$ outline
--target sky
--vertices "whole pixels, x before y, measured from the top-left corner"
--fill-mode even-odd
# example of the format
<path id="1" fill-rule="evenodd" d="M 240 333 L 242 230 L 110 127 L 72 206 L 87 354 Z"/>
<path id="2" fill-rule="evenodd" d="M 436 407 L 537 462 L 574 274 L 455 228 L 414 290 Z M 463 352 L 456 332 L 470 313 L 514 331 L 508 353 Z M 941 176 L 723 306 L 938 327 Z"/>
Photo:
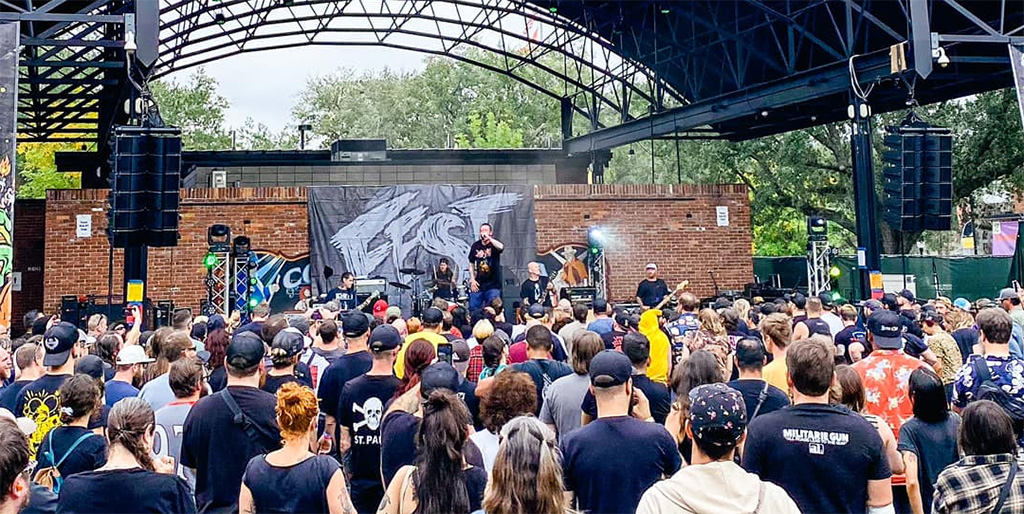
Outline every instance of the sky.
<path id="1" fill-rule="evenodd" d="M 301 91 L 309 78 L 329 74 L 341 68 L 347 67 L 362 71 L 380 70 L 386 67 L 396 70 L 416 71 L 424 67 L 424 54 L 381 47 L 348 47 L 307 46 L 287 49 L 264 51 L 238 55 L 205 65 L 205 70 L 219 82 L 221 94 L 231 103 L 226 118 L 229 126 L 241 127 L 247 118 L 263 123 L 274 131 L 279 131 L 287 125 L 295 123 L 291 116 L 291 111 Z M 183 82 L 192 70 L 184 70 L 169 77 Z"/>

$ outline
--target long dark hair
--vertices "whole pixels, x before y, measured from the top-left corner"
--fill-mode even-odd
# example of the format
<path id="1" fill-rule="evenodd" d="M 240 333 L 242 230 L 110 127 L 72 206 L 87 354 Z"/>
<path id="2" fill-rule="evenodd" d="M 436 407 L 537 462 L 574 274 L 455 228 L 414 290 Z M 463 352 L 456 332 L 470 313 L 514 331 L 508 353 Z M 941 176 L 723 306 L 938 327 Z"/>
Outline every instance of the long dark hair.
<path id="1" fill-rule="evenodd" d="M 216 369 L 223 366 L 226 355 L 226 349 L 230 341 L 230 338 L 226 331 L 226 324 L 221 316 L 215 314 L 207 325 L 208 331 L 205 340 L 205 347 L 206 351 L 210 352 L 210 357 L 208 362 L 211 369 Z"/>
<path id="2" fill-rule="evenodd" d="M 419 383 L 419 374 L 425 368 L 436 358 L 436 352 L 432 344 L 424 339 L 417 339 L 410 344 L 404 356 L 404 374 L 400 384 L 393 397 L 396 399 Z"/>
<path id="3" fill-rule="evenodd" d="M 909 396 L 912 401 L 914 416 L 928 423 L 934 423 L 944 421 L 949 417 L 949 405 L 941 379 L 932 370 L 921 367 L 914 371 L 909 378 Z"/>
<path id="4" fill-rule="evenodd" d="M 82 374 L 76 374 L 67 380 L 59 389 L 60 399 L 60 418 L 65 423 L 69 423 L 73 420 L 92 414 L 101 408 L 101 400 L 102 392 L 98 382 L 88 375 Z"/>
<path id="5" fill-rule="evenodd" d="M 151 449 L 147 448 L 142 437 L 148 433 L 152 434 L 155 423 L 155 415 L 149 403 L 139 397 L 129 397 L 119 401 L 110 409 L 107 428 L 107 436 L 111 447 L 118 444 L 128 450 L 135 458 L 141 467 L 150 471 L 155 471 L 150 454 Z"/>
<path id="6" fill-rule="evenodd" d="M 466 484 L 462 451 L 468 435 L 469 413 L 465 406 L 453 392 L 443 389 L 434 389 L 423 406 L 423 417 L 415 438 L 417 449 L 413 477 L 417 503 L 416 514 L 436 514 L 461 513 L 470 511 L 469 495 Z"/>

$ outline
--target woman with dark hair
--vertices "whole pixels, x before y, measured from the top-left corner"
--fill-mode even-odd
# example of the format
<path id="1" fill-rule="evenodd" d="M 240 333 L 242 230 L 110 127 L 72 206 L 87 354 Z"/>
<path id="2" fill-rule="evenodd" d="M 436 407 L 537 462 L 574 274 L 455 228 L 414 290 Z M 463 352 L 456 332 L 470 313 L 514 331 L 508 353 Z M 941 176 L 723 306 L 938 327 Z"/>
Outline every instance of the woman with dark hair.
<path id="1" fill-rule="evenodd" d="M 310 450 L 316 437 L 319 409 L 316 396 L 313 390 L 298 383 L 284 383 L 277 391 L 276 417 L 283 441 L 283 448 L 251 458 L 243 475 L 238 507 L 240 513 L 261 512 L 285 512 L 347 514 L 355 512 L 346 488 L 344 475 L 337 461 L 327 455 L 317 455 Z"/>
<path id="2" fill-rule="evenodd" d="M 423 406 L 423 418 L 416 435 L 416 455 L 415 466 L 402 466 L 389 484 L 385 498 L 378 512 L 389 514 L 465 514 L 480 509 L 488 477 L 487 472 L 483 469 L 469 465 L 461 454 L 468 438 L 468 427 L 471 421 L 468 411 L 463 403 L 453 392 L 443 389 L 432 391 Z"/>
<path id="3" fill-rule="evenodd" d="M 686 435 L 686 424 L 689 413 L 689 391 L 701 385 L 725 381 L 719 361 L 714 354 L 706 350 L 696 350 L 676 368 L 670 380 L 670 389 L 676 393 L 676 400 L 670 405 L 670 412 L 666 419 L 665 426 L 677 443 L 681 454 L 686 462 L 690 462 L 692 447 L 690 439 Z"/>
<path id="4" fill-rule="evenodd" d="M 80 514 L 123 514 L 143 512 L 174 514 L 191 514 L 196 512 L 192 491 L 183 479 L 175 476 L 173 459 L 165 456 L 156 461 L 152 459 L 155 418 L 153 410 L 148 403 L 140 398 L 133 397 L 121 400 L 111 409 L 108 422 L 107 435 L 110 445 L 106 464 L 95 471 L 86 471 L 65 478 L 57 508 L 57 513 Z"/>
<path id="5" fill-rule="evenodd" d="M 77 374 L 68 379 L 59 389 L 61 420 L 64 424 L 51 430 L 44 436 L 38 451 L 35 481 L 49 486 L 55 493 L 59 493 L 63 479 L 73 474 L 96 469 L 104 465 L 107 459 L 107 445 L 105 439 L 88 428 L 91 416 L 100 409 L 102 396 L 100 387 L 92 377 L 84 374 Z"/>
<path id="6" fill-rule="evenodd" d="M 226 356 L 226 350 L 231 338 L 227 332 L 227 323 L 221 315 L 212 315 L 207 325 L 207 334 L 204 342 L 206 351 L 210 353 L 209 360 L 207 366 L 212 370 L 208 379 L 208 383 L 213 392 L 219 391 L 226 387 L 227 377 L 224 361 Z"/>
<path id="7" fill-rule="evenodd" d="M 97 356 L 103 361 L 104 373 L 104 381 L 110 381 L 116 372 L 116 358 L 123 344 L 123 340 L 121 336 L 114 332 L 104 332 L 97 340 L 90 353 Z"/>
<path id="8" fill-rule="evenodd" d="M 453 319 L 452 323 L 455 328 L 458 328 L 463 335 L 472 333 L 472 326 L 470 323 L 470 316 L 468 310 L 461 305 L 454 308 L 451 312 Z"/>
<path id="9" fill-rule="evenodd" d="M 979 400 L 971 403 L 961 412 L 962 418 L 958 442 L 964 454 L 963 458 L 941 471 L 935 484 L 931 508 L 933 513 L 940 514 L 950 513 L 963 514 L 1015 513 L 1024 512 L 1024 474 L 1016 457 L 1018 450 L 1012 420 L 998 404 L 988 400 Z"/>
<path id="10" fill-rule="evenodd" d="M 563 514 L 570 511 L 564 488 L 562 468 L 554 431 L 532 416 L 521 416 L 507 422 L 501 430 L 501 441 L 485 494 L 483 506 L 487 514 Z"/>
<path id="11" fill-rule="evenodd" d="M 436 357 L 436 352 L 433 344 L 424 339 L 417 339 L 410 344 L 404 356 L 405 360 L 404 367 L 405 372 L 399 387 L 396 391 L 392 399 L 396 399 L 409 390 L 419 384 L 420 378 L 420 372 L 434 361 Z"/>
<path id="12" fill-rule="evenodd" d="M 897 449 L 896 439 L 889 425 L 881 417 L 867 412 L 865 408 L 866 402 L 866 395 L 862 380 L 857 372 L 850 365 L 840 365 L 835 368 L 836 382 L 830 394 L 832 402 L 840 404 L 861 415 L 877 430 L 882 440 L 891 469 L 893 474 L 902 474 L 904 465 L 902 457 Z"/>
<path id="13" fill-rule="evenodd" d="M 448 258 L 442 256 L 439 260 L 434 272 L 434 276 L 436 287 L 433 296 L 435 298 L 440 298 L 451 301 L 455 298 L 455 286 L 457 278 L 451 266 Z"/>
<path id="14" fill-rule="evenodd" d="M 897 449 L 901 452 L 905 466 L 906 487 L 912 514 L 923 514 L 930 511 L 933 493 L 933 485 L 944 468 L 958 460 L 959 454 L 957 439 L 960 423 L 959 417 L 950 411 L 947 394 L 940 378 L 932 370 L 921 367 L 912 372 L 909 381 L 909 397 L 913 406 L 914 417 L 903 424 L 900 430 Z"/>
<path id="15" fill-rule="evenodd" d="M 487 378 L 494 377 L 507 368 L 508 349 L 503 340 L 499 337 L 492 335 L 484 340 L 481 346 L 482 351 L 483 369 L 480 373 L 477 382 L 482 381 Z"/>

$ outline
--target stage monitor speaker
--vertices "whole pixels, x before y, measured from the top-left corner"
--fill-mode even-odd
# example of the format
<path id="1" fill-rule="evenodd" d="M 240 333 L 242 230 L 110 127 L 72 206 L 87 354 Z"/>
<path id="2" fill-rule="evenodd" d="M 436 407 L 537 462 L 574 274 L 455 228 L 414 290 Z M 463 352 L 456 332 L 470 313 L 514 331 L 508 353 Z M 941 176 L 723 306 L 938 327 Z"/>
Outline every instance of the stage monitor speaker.
<path id="1" fill-rule="evenodd" d="M 578 303 L 584 303 L 588 308 L 592 308 L 593 304 L 597 297 L 597 287 L 564 287 L 560 293 L 560 298 L 569 300 L 574 305 Z"/>

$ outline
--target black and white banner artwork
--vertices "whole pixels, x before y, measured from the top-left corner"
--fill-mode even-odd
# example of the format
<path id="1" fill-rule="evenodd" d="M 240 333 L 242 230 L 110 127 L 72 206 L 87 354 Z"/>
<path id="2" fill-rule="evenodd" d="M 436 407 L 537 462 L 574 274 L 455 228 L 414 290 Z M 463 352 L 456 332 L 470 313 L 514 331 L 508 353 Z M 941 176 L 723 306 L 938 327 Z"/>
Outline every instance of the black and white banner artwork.
<path id="1" fill-rule="evenodd" d="M 460 285 L 468 276 L 468 255 L 470 246 L 479 236 L 479 227 L 484 221 L 492 224 L 495 238 L 506 245 L 501 260 L 503 281 L 517 283 L 526 276 L 526 265 L 537 256 L 532 187 L 495 185 L 400 185 L 396 186 L 325 186 L 308 188 L 308 200 L 311 279 L 316 295 L 336 286 L 342 272 L 349 271 L 360 277 L 383 277 L 390 281 L 412 282 L 412 277 L 399 275 L 400 268 L 417 268 L 426 272 L 422 279 L 429 280 L 439 259 L 446 256 L 452 263 Z M 394 304 L 401 291 L 388 289 L 390 303 Z M 325 266 L 335 273 L 329 284 L 324 278 Z M 410 293 L 404 293 L 400 303 L 408 309 Z"/>

